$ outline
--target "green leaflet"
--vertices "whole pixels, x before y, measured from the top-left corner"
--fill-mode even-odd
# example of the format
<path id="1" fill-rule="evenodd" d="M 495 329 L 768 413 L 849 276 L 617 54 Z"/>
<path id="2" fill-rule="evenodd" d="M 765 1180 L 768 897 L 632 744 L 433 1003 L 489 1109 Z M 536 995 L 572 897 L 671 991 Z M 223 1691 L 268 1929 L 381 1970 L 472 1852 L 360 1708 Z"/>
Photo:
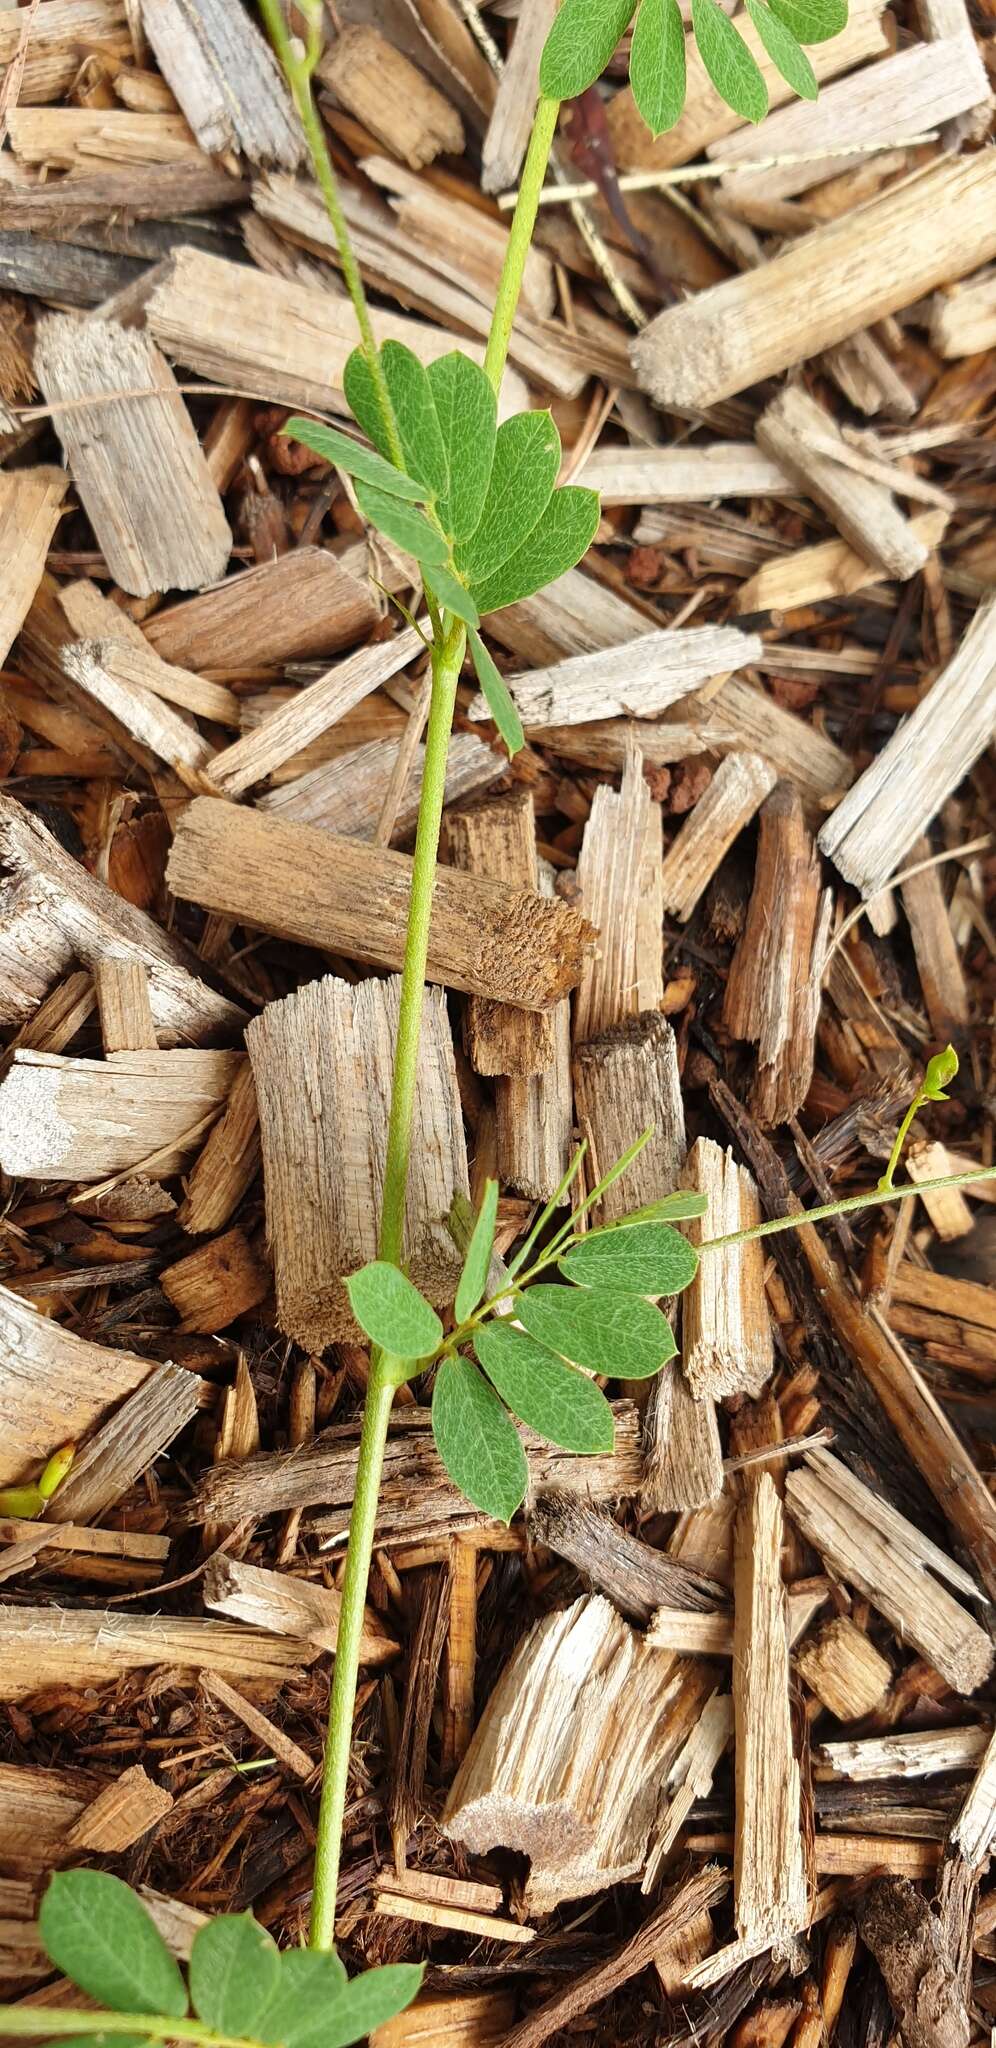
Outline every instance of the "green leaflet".
<path id="1" fill-rule="evenodd" d="M 333 2004 L 319 2015 L 320 2025 L 315 2031 L 314 2048 L 351 2048 L 410 2005 L 420 1988 L 424 1972 L 423 1965 L 395 1964 L 371 1969 L 350 1980 Z M 291 2040 L 287 2048 L 298 2048 L 298 2044 Z"/>
<path id="2" fill-rule="evenodd" d="M 716 0 L 691 0 L 692 23 L 697 45 L 709 77 L 722 99 L 746 120 L 757 123 L 763 119 L 768 107 L 768 94 L 762 73 L 739 33 Z"/>
<path id="3" fill-rule="evenodd" d="M 445 539 L 418 508 L 366 483 L 356 482 L 355 487 L 356 500 L 363 516 L 380 531 L 420 562 L 431 566 L 445 564 L 448 557 L 448 547 Z"/>
<path id="4" fill-rule="evenodd" d="M 654 1304 L 636 1295 L 543 1284 L 528 1287 L 520 1298 L 517 1313 L 523 1325 L 540 1343 L 578 1365 L 607 1376 L 630 1379 L 652 1376 L 676 1352 L 676 1346 L 669 1324 Z"/>
<path id="5" fill-rule="evenodd" d="M 573 1282 L 587 1287 L 629 1292 L 642 1296 L 670 1296 L 680 1293 L 692 1283 L 699 1264 L 698 1252 L 682 1235 L 665 1223 L 645 1220 L 626 1227 L 595 1231 L 580 1240 L 558 1262 L 561 1272 Z"/>
<path id="6" fill-rule="evenodd" d="M 472 585 L 472 595 L 482 616 L 530 596 L 555 580 L 580 561 L 594 538 L 601 513 L 597 493 L 574 485 L 555 490 L 540 524 L 517 551 L 487 578 Z"/>
<path id="7" fill-rule="evenodd" d="M 443 528 L 455 543 L 465 539 L 477 526 L 488 491 L 496 440 L 497 402 L 493 388 L 483 369 L 460 351 L 453 351 L 429 365 L 427 376 L 435 406 L 448 465 L 448 489 L 439 499 L 437 508 Z"/>
<path id="8" fill-rule="evenodd" d="M 471 655 L 476 674 L 493 720 L 511 757 L 524 746 L 524 734 L 519 714 L 507 686 L 487 648 L 476 631 L 471 631 L 468 637 Z"/>
<path id="9" fill-rule="evenodd" d="M 471 627 L 479 625 L 479 614 L 470 593 L 459 579 L 447 567 L 434 565 L 428 572 L 423 565 L 423 582 L 441 608 L 447 609 Z"/>
<path id="10" fill-rule="evenodd" d="M 351 412 L 363 431 L 388 462 L 390 462 L 390 444 L 386 426 L 372 376 L 365 356 L 360 348 L 355 348 L 347 360 L 343 380 L 343 390 Z"/>
<path id="11" fill-rule="evenodd" d="M 480 1209 L 472 1231 L 454 1301 L 454 1316 L 458 1325 L 466 1320 L 482 1300 L 487 1282 L 495 1231 L 499 1192 L 498 1181 L 487 1179 Z"/>
<path id="12" fill-rule="evenodd" d="M 346 1970 L 335 1952 L 291 1948 L 280 1955 L 278 1979 L 274 1994 L 262 2012 L 257 2012 L 252 2029 L 252 2036 L 265 2044 L 280 2044 L 280 2048 L 326 2048 L 329 2016 L 335 2012 L 347 1989 Z"/>
<path id="13" fill-rule="evenodd" d="M 762 0 L 745 0 L 746 10 L 768 55 L 786 81 L 800 97 L 814 101 L 818 95 L 818 83 L 811 64 L 791 31 Z"/>
<path id="14" fill-rule="evenodd" d="M 482 1326 L 475 1335 L 474 1347 L 480 1363 L 505 1405 L 523 1422 L 546 1441 L 578 1453 L 590 1455 L 612 1451 L 615 1426 L 610 1405 L 596 1383 L 502 1318 Z"/>
<path id="15" fill-rule="evenodd" d="M 158 2014 L 178 2018 L 188 2013 L 188 1996 L 178 1966 L 146 1910 L 129 1886 L 110 1874 L 80 1869 L 53 1875 L 39 1909 L 39 1932 L 46 1952 L 58 1969 L 100 2004 L 122 2012 Z"/>
<path id="16" fill-rule="evenodd" d="M 288 420 L 282 430 L 287 436 L 300 442 L 352 477 L 395 499 L 413 501 L 427 501 L 432 494 L 428 488 L 336 429 L 309 420 L 294 417 Z"/>
<path id="17" fill-rule="evenodd" d="M 432 1426 L 437 1449 L 448 1474 L 463 1495 L 480 1510 L 507 1524 L 524 1498 L 529 1477 L 524 1449 L 515 1427 L 498 1398 L 470 1360 L 457 1356 L 445 1359 L 437 1372 L 432 1404 Z"/>
<path id="18" fill-rule="evenodd" d="M 928 1061 L 920 1093 L 926 1101 L 945 1101 L 949 1099 L 946 1092 L 947 1084 L 956 1077 L 959 1070 L 959 1059 L 954 1047 L 950 1043 Z M 40 1489 L 44 1494 L 44 1475 L 39 1483 Z"/>
<path id="19" fill-rule="evenodd" d="M 237 1915 L 222 1915 L 207 1922 L 194 1937 L 188 1975 L 191 2000 L 197 2016 L 215 2031 L 238 2036 L 251 2036 L 256 2022 L 276 1993 L 281 1974 L 281 1957 L 270 1935 L 248 1912 Z"/>
<path id="20" fill-rule="evenodd" d="M 831 39 L 843 30 L 848 18 L 848 0 L 771 0 L 772 11 L 801 44 L 814 44 Z"/>
<path id="21" fill-rule="evenodd" d="M 515 415 L 498 428 L 488 492 L 476 528 L 455 552 L 459 568 L 473 581 L 487 577 L 521 546 L 536 527 L 550 501 L 561 462 L 561 441 L 550 412 L 542 410 Z"/>
<path id="22" fill-rule="evenodd" d="M 686 59 L 684 26 L 677 0 L 641 0 L 632 39 L 630 62 L 630 83 L 638 110 L 655 136 L 674 126 L 680 117 L 686 94 Z"/>
<path id="23" fill-rule="evenodd" d="M 674 1193 L 644 1206 L 617 1220 L 608 1228 L 625 1229 L 644 1221 L 665 1221 L 672 1222 L 705 1216 L 709 1207 L 707 1195 L 691 1191 L 679 1190 Z"/>
<path id="24" fill-rule="evenodd" d="M 438 1315 L 405 1274 L 388 1262 L 376 1260 L 346 1278 L 345 1284 L 353 1314 L 367 1336 L 384 1351 L 402 1360 L 413 1360 L 428 1356 L 437 1349 L 443 1338 L 443 1329 Z"/>
<path id="25" fill-rule="evenodd" d="M 395 341 L 387 340 L 380 349 L 381 359 L 406 464 L 413 474 L 423 478 L 437 498 L 445 498 L 449 483 L 449 465 L 429 378 L 425 367 L 411 349 Z"/>
<path id="26" fill-rule="evenodd" d="M 567 100 L 577 97 L 598 79 L 610 61 L 633 13 L 634 0 L 564 0 L 543 49 L 540 67 L 540 86 L 543 94 L 554 99 Z"/>

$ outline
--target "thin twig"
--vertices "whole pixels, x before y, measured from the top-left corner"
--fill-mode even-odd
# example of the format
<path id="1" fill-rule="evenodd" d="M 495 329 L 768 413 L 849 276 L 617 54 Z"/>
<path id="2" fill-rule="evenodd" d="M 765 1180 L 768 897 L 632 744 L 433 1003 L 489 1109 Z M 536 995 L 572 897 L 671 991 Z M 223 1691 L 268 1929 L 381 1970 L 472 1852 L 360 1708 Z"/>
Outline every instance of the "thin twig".
<path id="1" fill-rule="evenodd" d="M 786 153 L 748 160 L 700 163 L 663 170 L 623 174 L 617 179 L 620 192 L 638 192 L 712 179 L 743 171 L 761 171 L 833 158 L 872 154 L 923 145 L 937 139 L 936 130 L 900 138 L 828 147 L 815 151 Z M 571 204 L 599 196 L 599 188 L 593 181 L 545 187 L 540 205 Z M 512 210 L 518 194 L 512 190 L 499 195 L 497 204 L 502 211 Z"/>

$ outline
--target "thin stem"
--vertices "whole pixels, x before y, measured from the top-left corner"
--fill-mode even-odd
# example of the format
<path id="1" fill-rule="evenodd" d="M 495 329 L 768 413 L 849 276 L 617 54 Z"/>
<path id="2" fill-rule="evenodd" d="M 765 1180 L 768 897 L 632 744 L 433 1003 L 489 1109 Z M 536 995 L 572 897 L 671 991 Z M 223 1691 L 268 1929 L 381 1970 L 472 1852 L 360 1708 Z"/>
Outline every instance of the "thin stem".
<path id="1" fill-rule="evenodd" d="M 487 346 L 484 368 L 496 392 L 500 390 L 527 257 L 531 243 L 540 199 L 560 111 L 560 102 L 543 96 L 538 103 L 518 194 Z"/>
<path id="2" fill-rule="evenodd" d="M 728 1246 L 751 1241 L 889 1202 L 901 1200 L 945 1189 L 966 1187 L 978 1182 L 996 1178 L 996 1165 L 968 1172 L 887 1188 L 878 1188 L 867 1193 L 764 1222 L 750 1229 L 704 1241 L 698 1248 L 700 1254 Z"/>
<path id="3" fill-rule="evenodd" d="M 899 1127 L 894 1145 L 884 1174 L 878 1185 L 878 1193 L 887 1193 L 892 1189 L 896 1170 L 899 1166 L 907 1136 L 916 1117 L 927 1099 L 921 1090 L 915 1096 Z"/>
<path id="4" fill-rule="evenodd" d="M 0 2029 L 5 2037 L 72 2037 L 87 2034 L 140 2036 L 163 2041 L 188 2041 L 201 2044 L 201 2048 L 254 2048 L 254 2044 L 245 2037 L 220 2034 L 196 2019 L 144 2014 L 126 2014 L 115 2011 L 59 2009 L 19 2006 L 0 2006 Z"/>

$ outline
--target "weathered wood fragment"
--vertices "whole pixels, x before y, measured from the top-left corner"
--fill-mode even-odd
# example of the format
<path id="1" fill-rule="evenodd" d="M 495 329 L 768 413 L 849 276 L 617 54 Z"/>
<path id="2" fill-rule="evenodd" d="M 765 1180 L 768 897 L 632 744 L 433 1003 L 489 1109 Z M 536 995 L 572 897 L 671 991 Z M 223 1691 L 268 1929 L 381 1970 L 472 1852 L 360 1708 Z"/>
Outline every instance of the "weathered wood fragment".
<path id="1" fill-rule="evenodd" d="M 533 797 L 528 791 L 518 791 L 504 798 L 450 812 L 445 822 L 446 846 L 451 862 L 465 873 L 489 876 L 536 894 L 539 884 Z M 484 1075 L 524 1077 L 541 1073 L 552 1065 L 555 1051 L 555 1021 L 553 1013 L 528 1012 L 481 997 L 471 997 L 466 1010 L 466 1046 L 475 1070 Z"/>
<path id="2" fill-rule="evenodd" d="M 222 1107 L 242 1056 L 230 1052 L 178 1050 L 112 1054 L 103 1062 L 28 1051 L 18 1052 L 0 1088 L 0 1152 L 6 1172 L 54 1182 L 95 1181 L 105 1176 L 139 1168 L 154 1159 L 158 1173 L 175 1173 L 203 1134 L 204 1119 Z"/>
<path id="3" fill-rule="evenodd" d="M 979 1761 L 970 1787 L 951 1830 L 950 1838 L 972 1870 L 980 1870 L 987 1864 L 996 1837 L 996 1737 L 992 1737 Z"/>
<path id="4" fill-rule="evenodd" d="M 819 859 L 805 823 L 801 798 L 785 783 L 777 785 L 761 808 L 754 884 L 744 930 L 731 964 L 723 1008 L 723 1021 L 733 1036 L 758 1043 L 758 1060 L 750 1098 L 752 1111 L 763 1127 L 783 1122 L 802 1107 L 812 1081 L 824 951 L 833 899 L 829 891 L 821 893 Z"/>
<path id="5" fill-rule="evenodd" d="M 533 4 L 518 17 L 512 44 L 498 87 L 482 146 L 481 182 L 483 191 L 495 195 L 516 183 L 532 130 L 530 109 L 537 101 L 540 56 L 555 15 L 557 0 L 533 0 Z"/>
<path id="6" fill-rule="evenodd" d="M 665 854 L 662 875 L 664 910 L 687 922 L 706 887 L 741 830 L 749 822 L 773 787 L 776 779 L 773 767 L 756 753 L 729 753 Z"/>
<path id="7" fill-rule="evenodd" d="M 168 1790 L 154 1782 L 139 1763 L 122 1772 L 113 1783 L 105 1785 L 83 1810 L 69 1828 L 64 1839 L 65 1850 L 76 1853 L 106 1855 L 121 1854 L 159 1823 L 172 1808 L 173 1800 Z"/>
<path id="8" fill-rule="evenodd" d="M 342 1597 L 337 1590 L 299 1578 L 249 1565 L 223 1553 L 212 1558 L 204 1575 L 204 1605 L 212 1612 L 278 1634 L 305 1641 L 322 1650 L 336 1651 Z M 397 1655 L 398 1647 L 372 1608 L 366 1608 L 361 1643 L 361 1662 L 371 1665 L 385 1664 Z"/>
<path id="9" fill-rule="evenodd" d="M 181 1318 L 180 1330 L 210 1333 L 224 1328 L 260 1304 L 268 1296 L 271 1275 L 241 1230 L 236 1225 L 160 1272 L 160 1286 Z"/>
<path id="10" fill-rule="evenodd" d="M 133 737 L 176 771 L 180 778 L 197 787 L 215 752 L 199 732 L 191 717 L 172 708 L 137 682 L 126 682 L 103 665 L 97 642 L 77 642 L 64 649 L 62 660 L 66 673 L 86 696 L 93 699 L 122 724 Z"/>
<path id="11" fill-rule="evenodd" d="M 54 1523 L 84 1523 L 94 1520 L 115 1504 L 199 1411 L 203 1384 L 195 1374 L 171 1363 L 156 1365 L 150 1361 L 148 1375 L 80 1451 L 68 1476 L 48 1506 L 45 1518 Z"/>
<path id="12" fill-rule="evenodd" d="M 239 1063 L 222 1115 L 214 1125 L 187 1178 L 185 1198 L 178 1212 L 178 1221 L 187 1232 L 197 1235 L 220 1230 L 228 1223 L 259 1170 L 261 1156 L 255 1083 L 250 1060 Z"/>
<path id="13" fill-rule="evenodd" d="M 458 155 L 464 149 L 464 127 L 455 108 L 403 54 L 375 26 L 358 24 L 347 27 L 333 40 L 320 61 L 317 71 L 325 84 L 331 87 L 340 103 L 393 153 L 417 171 L 441 154 Z"/>
<path id="14" fill-rule="evenodd" d="M 746 1394 L 755 1399 L 770 1378 L 774 1363 L 771 1326 L 764 1286 L 764 1252 L 758 1242 L 729 1246 L 700 1260 L 696 1276 L 682 1298 L 682 1368 L 692 1393 L 699 1399 Z M 706 1215 L 689 1221 L 684 1231 L 694 1245 L 752 1227 L 761 1220 L 756 1187 L 748 1171 L 736 1163 L 731 1149 L 724 1150 L 710 1139 L 699 1138 L 689 1154 L 680 1184 L 708 1196 Z"/>
<path id="15" fill-rule="evenodd" d="M 604 504 L 640 505 L 675 504 L 738 497 L 770 496 L 795 497 L 798 485 L 778 456 L 751 442 L 715 442 L 703 447 L 616 448 L 596 450 L 586 461 L 576 480 L 598 491 Z"/>
<path id="16" fill-rule="evenodd" d="M 386 786 L 397 770 L 403 742 L 381 737 L 313 767 L 263 793 L 256 801 L 262 810 L 352 838 L 375 841 L 384 810 Z M 507 775 L 508 760 L 472 734 L 464 731 L 453 734 L 447 756 L 444 804 L 460 803 Z M 412 752 L 388 843 L 404 847 L 414 838 L 426 750 L 420 743 Z"/>
<path id="17" fill-rule="evenodd" d="M 644 1625 L 661 1605 L 710 1617 L 714 1609 L 725 1602 L 725 1589 L 694 1568 L 685 1565 L 620 1528 L 609 1515 L 574 1498 L 556 1494 L 542 1495 L 530 1509 L 530 1529 L 537 1540 L 574 1564 L 596 1590 L 607 1595 L 621 1612 Z"/>
<path id="18" fill-rule="evenodd" d="M 4 472 L 0 479 L 0 555 L 4 563 L 4 581 L 0 604 L 0 662 L 5 660 L 27 613 L 43 575 L 48 549 L 61 514 L 67 483 L 66 475 L 54 466 Z"/>
<path id="19" fill-rule="evenodd" d="M 907 578 L 917 573 L 927 558 L 927 547 L 915 535 L 886 486 L 849 466 L 842 458 L 849 450 L 833 417 L 797 385 L 788 385 L 759 418 L 756 431 L 760 446 L 783 464 L 857 552 L 895 578 Z"/>
<path id="20" fill-rule="evenodd" d="M 572 1142 L 574 1111 L 571 1068 L 571 1004 L 566 997 L 550 1011 L 553 1040 L 553 1059 L 543 1072 L 522 1077 L 497 1077 L 495 1085 L 495 1119 L 496 1161 L 501 1179 L 528 1197 L 546 1202 L 552 1198 L 568 1167 Z M 538 893 L 549 898 L 554 896 L 554 874 L 549 862 L 538 860 Z"/>
<path id="21" fill-rule="evenodd" d="M 178 606 L 166 607 L 147 622 L 146 635 L 164 661 L 197 670 L 241 671 L 245 667 L 329 655 L 354 642 L 377 621 L 377 608 L 372 592 L 341 567 L 333 555 L 317 547 L 304 547 L 229 578 L 215 589 Z"/>
<path id="22" fill-rule="evenodd" d="M 316 1767 L 313 1759 L 281 1729 L 215 1671 L 208 1669 L 202 1675 L 201 1683 L 204 1690 L 253 1734 L 268 1757 L 275 1757 L 299 1779 L 307 1780 L 313 1776 Z"/>
<path id="23" fill-rule="evenodd" d="M 967 1028 L 970 1012 L 969 994 L 938 866 L 931 866 L 901 883 L 902 902 L 908 919 L 924 1003 L 932 1031 L 941 1040 L 949 1040 L 953 1032 Z M 912 863 L 930 859 L 932 851 L 929 840 L 921 839 L 911 847 Z"/>
<path id="24" fill-rule="evenodd" d="M 865 1782 L 891 1778 L 916 1779 L 972 1768 L 980 1761 L 989 1746 L 990 1732 L 986 1726 L 963 1726 L 867 1737 L 857 1740 L 823 1744 L 817 1753 L 818 1764 L 837 1776 L 856 1782 Z"/>
<path id="25" fill-rule="evenodd" d="M 80 69 L 80 42 L 97 44 L 117 58 L 127 58 L 131 51 L 125 9 L 120 0 L 40 0 L 28 31 L 26 57 L 19 84 L 18 100 L 21 105 L 41 104 L 57 100 L 71 87 Z M 6 68 L 16 57 L 25 28 L 15 9 L 0 14 L 0 66 Z"/>
<path id="26" fill-rule="evenodd" d="M 996 277 L 985 275 L 939 294 L 932 305 L 931 340 L 935 349 L 945 358 L 955 358 L 980 353 L 996 344 Z"/>
<path id="27" fill-rule="evenodd" d="M 226 208 L 249 197 L 249 184 L 232 176 L 219 164 L 200 156 L 195 160 L 104 169 L 98 166 L 93 173 L 51 182 L 5 184 L 0 199 L 0 228 L 41 237 L 79 236 L 84 227 L 102 236 L 110 223 L 126 214 L 134 221 L 154 222 Z"/>
<path id="28" fill-rule="evenodd" d="M 98 1685 L 119 1683 L 123 1672 L 165 1665 L 192 1672 L 202 1669 L 240 1679 L 266 1691 L 274 1691 L 282 1681 L 312 1662 L 318 1652 L 313 1647 L 234 1624 L 192 1617 L 150 1616 L 122 1610 L 0 1606 L 0 1699 L 17 1702 L 51 1685 L 81 1690 Z"/>
<path id="29" fill-rule="evenodd" d="M 787 610 L 850 595 L 881 583 L 887 572 L 871 565 L 844 540 L 831 540 L 779 556 L 763 564 L 736 592 L 736 611 L 741 617 L 772 610 Z M 943 539 L 951 516 L 945 510 L 935 509 L 914 514 L 908 522 L 912 536 L 930 552 L 937 548 Z"/>
<path id="30" fill-rule="evenodd" d="M 397 674 L 424 650 L 419 634 L 407 628 L 385 642 L 375 643 L 347 657 L 215 757 L 210 778 L 226 795 L 236 797 L 263 780 L 315 740 L 379 686 Z M 296 814 L 288 804 L 285 785 L 281 806 Z"/>
<path id="31" fill-rule="evenodd" d="M 579 896 L 586 916 L 599 934 L 596 948 L 586 961 L 575 1003 L 574 1037 L 578 1045 L 659 1004 L 663 989 L 660 876 L 661 812 L 649 794 L 640 754 L 635 747 L 628 752 L 619 793 L 604 785 L 596 790 L 577 866 Z"/>
<path id="32" fill-rule="evenodd" d="M 967 2048 L 972 2036 L 971 2019 L 938 1923 L 927 1901 L 909 1881 L 896 1878 L 878 1878 L 858 1901 L 857 1918 L 862 1938 L 880 1967 L 906 2048 Z"/>
<path id="33" fill-rule="evenodd" d="M 845 1615 L 828 1622 L 798 1649 L 796 1661 L 803 1678 L 819 1700 L 839 1721 L 859 1720 L 881 1706 L 891 1679 L 891 1668 L 866 1635 Z"/>
<path id="34" fill-rule="evenodd" d="M 693 1393 L 678 1358 L 673 1360 L 659 1373 L 655 1381 L 648 1410 L 646 1460 L 643 1491 L 644 1501 L 660 1513 L 680 1512 L 704 1506 L 722 1493 L 724 1479 L 722 1453 L 715 1404 L 710 1396 L 699 1398 Z"/>
<path id="35" fill-rule="evenodd" d="M 733 627 L 712 626 L 654 631 L 620 646 L 574 656 L 554 665 L 507 679 L 524 724 L 538 736 L 544 726 L 574 725 L 608 717 L 651 718 L 714 677 L 744 666 L 761 656 L 762 641 Z M 482 719 L 489 716 L 484 698 L 479 695 L 472 703 L 469 716 Z"/>
<path id="36" fill-rule="evenodd" d="M 374 2030 L 370 2036 L 370 2048 L 503 2048 L 517 2007 L 511 1992 L 490 1991 L 452 1994 L 423 1993 L 405 2012 Z"/>
<path id="37" fill-rule="evenodd" d="M 142 961 L 107 957 L 94 964 L 94 983 L 100 1015 L 101 1037 L 105 1055 L 123 1052 L 157 1049 L 158 1044 L 149 996 L 147 969 Z"/>
<path id="38" fill-rule="evenodd" d="M 36 1469 L 64 1442 L 85 1439 L 113 1405 L 142 1385 L 154 1370 L 154 1361 L 88 1342 L 40 1312 L 6 1288 L 0 1289 L 0 1386 L 4 1418 L 3 1442 L 0 1451 L 0 1484 L 22 1484 L 36 1477 Z"/>
<path id="39" fill-rule="evenodd" d="M 166 662 L 151 649 L 137 628 L 134 637 L 101 639 L 96 642 L 93 652 L 102 670 L 118 685 L 138 689 L 179 708 L 183 712 L 226 726 L 236 727 L 240 721 L 238 701 L 229 688 Z"/>
<path id="40" fill-rule="evenodd" d="M 275 164 L 290 171 L 298 168 L 305 154 L 304 139 L 280 70 L 266 41 L 252 17 L 240 8 L 231 9 L 223 0 L 140 0 L 142 27 L 160 67 L 203 150 L 215 156 L 237 148 L 255 165 Z"/>
<path id="41" fill-rule="evenodd" d="M 792 1737 L 786 1604 L 781 1572 L 783 1521 L 781 1502 L 771 1476 L 765 1472 L 750 1489 L 737 1517 L 735 1548 L 735 1626 L 733 1676 L 736 1770 L 736 1829 L 734 1887 L 737 1928 L 742 1939 L 782 1948 L 808 1921 L 808 1900 L 800 1816 L 800 1777 Z"/>

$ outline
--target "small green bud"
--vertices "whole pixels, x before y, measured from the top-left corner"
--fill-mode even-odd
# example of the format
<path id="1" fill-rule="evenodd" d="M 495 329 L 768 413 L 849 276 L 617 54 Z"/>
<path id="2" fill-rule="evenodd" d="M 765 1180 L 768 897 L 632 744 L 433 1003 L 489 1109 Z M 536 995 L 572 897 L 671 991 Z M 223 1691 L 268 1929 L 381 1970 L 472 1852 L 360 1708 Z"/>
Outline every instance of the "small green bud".
<path id="1" fill-rule="evenodd" d="M 76 1448 L 74 1444 L 67 1444 L 59 1449 L 48 1461 L 38 1481 L 38 1490 L 44 1502 L 52 1498 L 67 1476 L 74 1462 Z"/>
<path id="2" fill-rule="evenodd" d="M 924 1099 L 932 1101 L 943 1101 L 949 1099 L 946 1090 L 947 1084 L 956 1077 L 959 1070 L 959 1059 L 954 1047 L 949 1044 L 941 1052 L 931 1058 L 927 1066 L 921 1093 Z"/>

